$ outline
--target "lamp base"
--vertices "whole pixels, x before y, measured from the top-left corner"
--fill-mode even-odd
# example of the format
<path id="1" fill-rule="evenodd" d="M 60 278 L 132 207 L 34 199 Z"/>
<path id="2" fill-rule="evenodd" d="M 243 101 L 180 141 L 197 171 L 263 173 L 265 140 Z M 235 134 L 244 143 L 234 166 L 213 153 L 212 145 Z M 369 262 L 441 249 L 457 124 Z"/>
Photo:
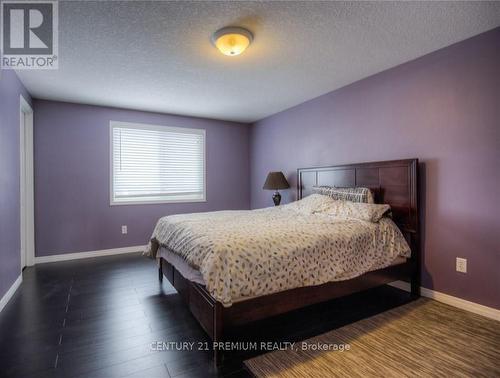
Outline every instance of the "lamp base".
<path id="1" fill-rule="evenodd" d="M 277 190 L 273 195 L 273 197 L 272 198 L 275 206 L 279 206 L 281 201 L 281 196 L 279 192 Z"/>

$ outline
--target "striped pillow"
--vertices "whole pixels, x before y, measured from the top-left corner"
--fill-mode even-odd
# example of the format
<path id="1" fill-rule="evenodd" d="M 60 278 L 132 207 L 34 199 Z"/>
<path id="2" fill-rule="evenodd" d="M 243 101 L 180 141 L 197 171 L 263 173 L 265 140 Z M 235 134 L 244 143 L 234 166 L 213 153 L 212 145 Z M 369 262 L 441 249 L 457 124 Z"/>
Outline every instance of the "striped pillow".
<path id="1" fill-rule="evenodd" d="M 369 188 L 361 187 L 343 187 L 321 186 L 313 186 L 313 192 L 319 194 L 325 195 L 330 197 L 336 200 L 340 200 L 363 203 L 369 203 L 374 204 L 374 199 L 373 194 Z"/>

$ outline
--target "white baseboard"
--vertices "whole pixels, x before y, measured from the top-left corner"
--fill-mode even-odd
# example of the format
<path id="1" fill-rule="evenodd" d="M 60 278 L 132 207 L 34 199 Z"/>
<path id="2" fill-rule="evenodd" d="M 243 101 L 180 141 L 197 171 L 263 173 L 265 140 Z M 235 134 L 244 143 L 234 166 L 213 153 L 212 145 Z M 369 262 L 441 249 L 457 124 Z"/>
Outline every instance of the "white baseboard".
<path id="1" fill-rule="evenodd" d="M 495 320 L 500 321 L 500 310 L 469 301 L 443 293 L 426 288 L 421 287 L 421 295 L 452 306 L 490 318 Z M 403 281 L 394 281 L 388 285 L 410 292 L 410 284 Z"/>
<path id="2" fill-rule="evenodd" d="M 0 300 L 0 312 L 2 311 L 21 284 L 22 282 L 22 272 L 15 281 Z"/>
<path id="3" fill-rule="evenodd" d="M 143 246 L 135 246 L 118 248 L 102 250 L 91 251 L 72 253 L 35 257 L 35 264 L 48 263 L 70 260 L 88 258 L 106 256 L 121 254 L 141 252 L 145 250 L 147 246 L 141 245 Z"/>

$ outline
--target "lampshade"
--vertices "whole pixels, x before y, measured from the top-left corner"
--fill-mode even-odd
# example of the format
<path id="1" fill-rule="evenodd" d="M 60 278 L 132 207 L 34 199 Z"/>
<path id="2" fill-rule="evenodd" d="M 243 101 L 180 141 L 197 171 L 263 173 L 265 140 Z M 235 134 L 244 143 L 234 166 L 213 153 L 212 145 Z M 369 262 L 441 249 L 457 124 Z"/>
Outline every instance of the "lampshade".
<path id="1" fill-rule="evenodd" d="M 267 176 L 266 180 L 264 184 L 263 189 L 275 190 L 282 189 L 286 189 L 290 187 L 285 177 L 281 171 L 277 172 L 270 172 Z"/>

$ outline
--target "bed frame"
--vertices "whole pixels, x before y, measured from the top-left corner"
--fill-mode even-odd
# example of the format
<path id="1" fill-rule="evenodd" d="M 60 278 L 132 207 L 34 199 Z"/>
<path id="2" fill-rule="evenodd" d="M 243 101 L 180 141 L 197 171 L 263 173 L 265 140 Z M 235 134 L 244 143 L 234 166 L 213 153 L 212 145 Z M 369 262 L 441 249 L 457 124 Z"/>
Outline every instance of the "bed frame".
<path id="1" fill-rule="evenodd" d="M 192 313 L 209 336 L 215 342 L 222 341 L 226 332 L 231 328 L 291 311 L 297 309 L 379 286 L 398 280 L 410 281 L 411 287 L 411 296 L 419 297 L 420 279 L 420 256 L 419 239 L 417 158 L 406 160 L 386 161 L 313 168 L 297 169 L 297 195 L 299 199 L 312 193 L 312 187 L 318 185 L 349 187 L 364 186 L 373 190 L 376 203 L 385 203 L 391 205 L 393 218 L 411 247 L 412 257 L 404 263 L 369 272 L 353 279 L 314 286 L 296 288 L 235 303 L 230 307 L 225 308 L 211 296 L 204 286 L 186 279 L 170 264 L 161 257 L 159 268 L 159 279 L 167 278 L 188 305 Z M 215 347 L 214 352 L 214 361 L 219 366 L 222 361 L 222 355 Z"/>

